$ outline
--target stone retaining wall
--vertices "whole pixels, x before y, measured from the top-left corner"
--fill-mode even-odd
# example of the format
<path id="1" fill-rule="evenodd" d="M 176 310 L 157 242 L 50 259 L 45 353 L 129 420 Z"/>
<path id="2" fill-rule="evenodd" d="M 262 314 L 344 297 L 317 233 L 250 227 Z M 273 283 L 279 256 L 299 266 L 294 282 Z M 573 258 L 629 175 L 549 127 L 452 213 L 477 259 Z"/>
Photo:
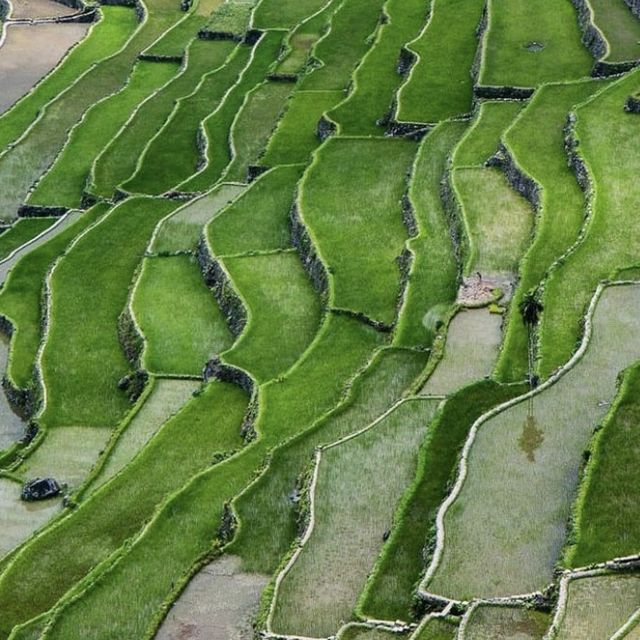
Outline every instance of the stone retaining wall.
<path id="1" fill-rule="evenodd" d="M 68 213 L 69 209 L 66 207 L 50 206 L 46 206 L 27 204 L 22 204 L 18 210 L 18 216 L 26 218 L 39 217 L 61 217 Z"/>
<path id="2" fill-rule="evenodd" d="M 499 166 L 504 172 L 509 183 L 512 188 L 529 201 L 533 208 L 537 211 L 540 205 L 540 190 L 539 185 L 518 166 L 508 149 L 507 149 L 501 141 L 498 148 L 498 153 L 493 156 L 487 164 L 490 166 Z"/>
<path id="3" fill-rule="evenodd" d="M 608 46 L 602 34 L 597 28 L 593 22 L 591 9 L 588 4 L 588 0 L 571 0 L 578 14 L 578 21 L 582 35 L 582 41 L 585 46 L 597 61 L 608 53 Z"/>
<path id="4" fill-rule="evenodd" d="M 302 262 L 304 268 L 312 282 L 313 286 L 322 297 L 325 303 L 328 295 L 328 275 L 325 267 L 318 255 L 305 225 L 300 216 L 296 199 L 293 204 L 290 213 L 290 223 L 292 244 L 296 248 Z"/>
<path id="5" fill-rule="evenodd" d="M 203 375 L 205 382 L 213 378 L 221 381 L 238 385 L 241 388 L 249 395 L 250 399 L 241 427 L 241 436 L 248 442 L 254 440 L 257 435 L 255 428 L 255 422 L 258 412 L 257 386 L 252 377 L 245 371 L 232 365 L 225 363 L 217 356 L 208 361 L 203 370 Z"/>
<path id="6" fill-rule="evenodd" d="M 636 17 L 640 18 L 640 0 L 624 0 L 627 5 L 631 11 Z"/>
<path id="7" fill-rule="evenodd" d="M 212 290 L 217 301 L 226 318 L 231 333 L 236 337 L 241 334 L 247 322 L 247 313 L 239 296 L 232 285 L 228 276 L 220 263 L 210 252 L 207 241 L 203 234 L 200 239 L 197 251 L 198 262 L 206 284 Z"/>
<path id="8" fill-rule="evenodd" d="M 582 190 L 587 194 L 591 193 L 592 187 L 587 168 L 581 156 L 577 151 L 579 142 L 575 134 L 576 117 L 575 113 L 570 113 L 567 119 L 567 123 L 564 130 L 565 134 L 565 150 L 567 154 L 569 166 L 571 167 Z"/>

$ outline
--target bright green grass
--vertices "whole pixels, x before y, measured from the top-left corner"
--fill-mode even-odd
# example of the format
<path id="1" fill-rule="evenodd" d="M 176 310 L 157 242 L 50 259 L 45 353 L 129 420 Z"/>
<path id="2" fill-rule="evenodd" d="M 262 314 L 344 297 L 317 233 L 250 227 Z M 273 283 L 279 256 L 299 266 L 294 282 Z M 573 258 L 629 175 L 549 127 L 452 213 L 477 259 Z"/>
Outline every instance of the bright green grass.
<path id="1" fill-rule="evenodd" d="M 603 86 L 602 81 L 593 80 L 580 83 L 547 86 L 540 88 L 530 104 L 504 135 L 504 142 L 518 164 L 541 188 L 539 209 L 536 221 L 535 236 L 519 267 L 519 280 L 511 308 L 516 309 L 524 294 L 540 283 L 549 267 L 567 250 L 576 239 L 584 221 L 585 211 L 584 195 L 567 163 L 564 148 L 564 128 L 568 112 L 574 104 L 584 101 L 589 95 Z M 507 319 L 504 344 L 496 371 L 499 378 L 506 381 L 523 380 L 527 373 L 528 335 L 519 313 L 511 312 Z"/>
<path id="2" fill-rule="evenodd" d="M 119 563 L 77 601 L 65 610 L 63 616 L 47 637 L 69 640 L 86 637 L 97 629 L 109 630 L 117 637 L 140 637 L 158 611 L 158 607 L 198 558 L 211 550 L 212 540 L 219 525 L 224 503 L 249 483 L 270 448 L 302 430 L 338 401 L 348 380 L 364 363 L 380 342 L 380 334 L 360 322 L 344 317 L 330 317 L 318 340 L 300 364 L 284 381 L 267 385 L 262 390 L 262 401 L 269 411 L 260 413 L 258 428 L 262 436 L 235 456 L 203 473 L 167 503 Z M 32 568 L 43 559 L 50 566 L 38 575 L 56 576 L 56 591 L 41 582 L 37 602 L 25 586 L 17 562 L 0 581 L 0 601 L 7 615 L 2 621 L 0 631 L 50 606 L 74 577 L 62 547 L 55 547 L 57 558 L 39 558 L 34 545 L 22 559 Z M 140 594 L 138 575 L 145 574 L 144 595 L 146 606 L 141 611 L 134 593 Z M 95 549 L 86 548 L 87 553 L 92 554 L 91 567 L 96 563 Z M 120 612 L 117 619 L 106 613 L 114 607 Z M 19 594 L 10 576 L 22 582 Z M 76 565 L 75 579 L 89 568 L 86 564 L 78 573 Z M 4 597 L 10 598 L 10 608 L 5 608 Z M 172 554 L 161 553 L 171 544 Z M 28 602 L 24 602 L 22 594 L 28 595 Z M 48 544 L 44 537 L 38 544 Z M 162 467 L 167 474 L 165 460 Z"/>
<path id="3" fill-rule="evenodd" d="M 432 618 L 425 623 L 415 637 L 415 640 L 453 640 L 456 638 L 457 628 L 455 624 L 447 620 L 439 618 Z"/>
<path id="4" fill-rule="evenodd" d="M 231 181 L 246 182 L 248 166 L 256 164 L 270 137 L 286 104 L 287 99 L 293 91 L 292 86 L 287 83 L 279 82 L 267 82 L 257 87 L 250 93 L 238 116 L 231 133 L 231 142 L 233 153 L 233 159 L 225 173 L 225 179 Z"/>
<path id="5" fill-rule="evenodd" d="M 520 640 L 541 640 L 546 632 L 550 622 L 548 614 L 522 607 L 481 605 L 473 611 L 465 629 L 464 640 L 504 640 L 510 638 L 516 638 Z"/>
<path id="6" fill-rule="evenodd" d="M 603 33 L 609 44 L 609 53 L 604 59 L 608 62 L 635 60 L 640 59 L 640 22 L 630 11 L 624 0 L 589 0 L 594 12 L 594 21 L 596 25 Z"/>
<path id="7" fill-rule="evenodd" d="M 56 428 L 47 433 L 45 439 L 33 452 L 29 457 L 24 460 L 16 470 L 26 481 L 38 477 L 54 477 L 60 484 L 65 483 L 70 493 L 77 490 L 85 479 L 96 462 L 101 452 L 105 447 L 111 435 L 111 429 L 103 427 L 89 428 L 78 426 Z"/>
<path id="8" fill-rule="evenodd" d="M 169 218 L 162 222 L 156 235 L 151 245 L 151 251 L 157 253 L 169 253 L 181 251 L 195 252 L 204 227 L 209 221 L 228 205 L 232 203 L 247 188 L 241 185 L 221 184 L 208 194 L 189 203 Z"/>
<path id="9" fill-rule="evenodd" d="M 406 392 L 425 366 L 426 355 L 415 351 L 396 349 L 383 349 L 378 353 L 364 372 L 353 383 L 347 400 L 309 430 L 273 452 L 270 465 L 264 475 L 239 498 L 236 508 L 241 526 L 230 551 L 242 557 L 244 571 L 273 573 L 298 534 L 297 506 L 290 498 L 298 476 L 309 464 L 316 446 L 333 442 L 364 428 L 380 416 Z"/>
<path id="10" fill-rule="evenodd" d="M 325 637 L 333 634 L 342 622 L 350 618 L 358 595 L 364 586 L 368 574 L 383 543 L 383 534 L 390 529 L 396 504 L 415 473 L 419 448 L 438 401 L 421 399 L 405 402 L 367 432 L 323 452 L 320 464 L 314 502 L 315 527 L 292 568 L 281 583 L 277 594 L 272 626 L 275 633 L 290 633 L 311 637 Z M 393 469 L 393 473 L 380 473 L 380 469 Z M 336 578 L 340 575 L 340 588 L 336 589 Z"/>
<path id="11" fill-rule="evenodd" d="M 429 7 L 425 0 L 388 0 L 383 7 L 390 20 L 382 25 L 377 33 L 375 43 L 356 70 L 353 77 L 353 89 L 348 99 L 331 112 L 328 116 L 339 125 L 341 132 L 348 135 L 380 135 L 381 129 L 378 123 L 389 114 L 396 91 L 403 79 L 397 72 L 398 55 L 402 46 L 419 34 L 427 18 Z"/>
<path id="12" fill-rule="evenodd" d="M 169 85 L 140 107 L 127 126 L 97 158 L 92 171 L 89 190 L 99 196 L 111 198 L 117 186 L 131 176 L 136 171 L 136 164 L 146 145 L 172 112 L 176 100 L 190 94 L 198 85 L 203 75 L 222 65 L 235 46 L 233 42 L 195 39 L 188 48 L 187 67 Z"/>
<path id="13" fill-rule="evenodd" d="M 473 87 L 470 73 L 478 45 L 476 31 L 485 4 L 484 0 L 433 0 L 430 20 L 425 30 L 409 47 L 419 56 L 405 83 L 398 92 L 398 103 L 395 119 L 399 121 L 434 123 L 452 116 L 468 113 L 471 109 Z"/>
<path id="14" fill-rule="evenodd" d="M 251 184 L 249 188 L 207 226 L 208 240 L 216 255 L 226 255 L 260 251 L 271 251 L 290 247 L 289 213 L 294 199 L 297 184 L 304 167 L 300 166 L 281 166 L 268 171 Z"/>
<path id="15" fill-rule="evenodd" d="M 137 105 L 170 80 L 178 71 L 178 63 L 163 63 L 139 61 L 135 66 L 128 84 L 118 93 L 96 105 L 86 113 L 82 121 L 73 131 L 62 153 L 29 196 L 28 202 L 32 204 L 65 206 L 71 208 L 79 206 L 93 162 L 102 149 L 110 142 L 130 116 Z"/>
<path id="16" fill-rule="evenodd" d="M 328 0 L 297 0 L 293 2 L 282 2 L 279 0 L 261 0 L 256 7 L 253 17 L 252 26 L 258 29 L 290 29 L 294 27 L 301 21 L 322 9 Z"/>
<path id="17" fill-rule="evenodd" d="M 286 110 L 269 142 L 265 153 L 260 160 L 260 164 L 266 166 L 275 166 L 280 164 L 299 163 L 306 163 L 311 153 L 316 149 L 320 142 L 317 136 L 317 124 L 322 114 L 340 101 L 343 95 L 342 91 L 297 91 L 292 95 Z"/>
<path id="18" fill-rule="evenodd" d="M 640 354 L 640 340 L 633 329 L 640 309 L 640 286 L 619 287 L 606 289 L 597 306 L 593 322 L 593 337 L 583 358 L 561 379 L 528 402 L 521 402 L 485 422 L 480 426 L 469 457 L 465 482 L 444 520 L 446 542 L 440 563 L 427 589 L 436 593 L 463 599 L 473 596 L 494 597 L 543 589 L 550 583 L 566 537 L 566 527 L 579 478 L 583 452 L 594 430 L 606 413 L 606 405 L 616 395 L 616 379 L 620 371 L 637 361 Z"/>
<path id="19" fill-rule="evenodd" d="M 570 357 L 582 332 L 582 316 L 598 281 L 607 278 L 617 269 L 636 265 L 638 261 L 637 248 L 640 237 L 640 227 L 634 213 L 640 201 L 640 183 L 635 179 L 640 165 L 633 141 L 640 132 L 640 120 L 622 110 L 626 97 L 640 86 L 640 74 L 633 72 L 608 88 L 578 111 L 577 134 L 580 141 L 579 149 L 588 164 L 591 177 L 595 185 L 592 216 L 583 241 L 558 269 L 553 271 L 546 284 L 543 302 L 545 306 L 540 328 L 540 357 L 539 372 L 545 377 Z"/>
<path id="20" fill-rule="evenodd" d="M 229 143 L 229 133 L 249 91 L 264 81 L 278 55 L 281 46 L 283 34 L 281 31 L 267 31 L 255 46 L 252 58 L 238 82 L 227 95 L 223 103 L 203 123 L 208 142 L 205 167 L 195 175 L 181 184 L 179 188 L 184 191 L 205 191 L 215 184 L 222 175 L 224 170 L 232 159 L 232 155 Z M 269 133 L 275 124 L 275 120 L 267 129 L 260 132 L 265 143 Z M 251 126 L 242 122 L 239 126 Z M 262 119 L 262 127 L 266 123 Z"/>
<path id="21" fill-rule="evenodd" d="M 81 218 L 59 234 L 23 257 L 13 268 L 0 293 L 0 313 L 10 318 L 14 328 L 11 344 L 11 355 L 7 371 L 8 377 L 20 388 L 27 388 L 32 382 L 34 364 L 42 333 L 42 290 L 46 274 L 51 264 L 65 249 L 73 239 L 77 235 L 107 211 L 108 207 L 102 204 L 94 207 L 83 214 Z"/>
<path id="22" fill-rule="evenodd" d="M 297 74 L 303 71 L 313 48 L 329 27 L 334 13 L 340 5 L 340 0 L 333 0 L 321 11 L 314 16 L 302 22 L 294 29 L 290 33 L 286 41 L 287 50 L 276 69 L 278 73 L 287 74 Z"/>
<path id="23" fill-rule="evenodd" d="M 185 18 L 168 31 L 155 43 L 143 52 L 147 55 L 174 57 L 179 57 L 185 55 L 190 43 L 197 35 L 198 31 L 206 25 L 207 21 L 207 17 L 200 14 L 196 11 Z"/>
<path id="24" fill-rule="evenodd" d="M 51 226 L 56 220 L 56 218 L 47 217 L 41 218 L 22 218 L 18 220 L 8 229 L 0 235 L 0 260 L 4 259 L 17 249 L 43 232 Z"/>
<path id="25" fill-rule="evenodd" d="M 455 150 L 453 161 L 455 167 L 472 166 L 482 166 L 497 151 L 501 136 L 521 111 L 525 103 L 518 101 L 488 101 L 481 103 L 473 123 L 467 134 Z"/>
<path id="26" fill-rule="evenodd" d="M 395 317 L 400 275 L 395 259 L 401 254 L 407 233 L 403 224 L 400 200 L 406 188 L 406 176 L 416 150 L 415 143 L 403 140 L 383 139 L 331 138 L 317 153 L 301 184 L 300 203 L 301 213 L 322 256 L 330 270 L 330 278 L 335 289 L 331 301 L 334 306 L 360 312 L 375 320 L 391 325 Z"/>
<path id="27" fill-rule="evenodd" d="M 313 57 L 321 62 L 321 66 L 303 78 L 301 85 L 302 90 L 346 90 L 354 68 L 372 43 L 372 39 L 379 21 L 384 0 L 345 0 L 333 16 L 329 32 L 317 43 L 312 53 Z"/>
<path id="28" fill-rule="evenodd" d="M 503 172 L 496 168 L 473 168 L 456 169 L 451 177 L 463 217 L 468 239 L 468 253 L 465 259 L 464 270 L 466 275 L 479 271 L 483 273 L 495 273 L 514 272 L 531 239 L 534 217 L 530 203 L 511 188 Z"/>
<path id="29" fill-rule="evenodd" d="M 249 61 L 251 54 L 251 48 L 239 44 L 221 67 L 204 76 L 203 80 L 192 94 L 178 101 L 177 105 L 170 117 L 145 150 L 142 156 L 137 170 L 133 177 L 122 185 L 124 190 L 134 193 L 162 194 L 197 171 L 201 156 L 198 141 L 201 123 L 224 99 L 226 92 L 234 84 Z"/>
<path id="30" fill-rule="evenodd" d="M 532 2 L 525 0 L 490 0 L 488 26 L 484 39 L 482 64 L 478 81 L 480 85 L 534 87 L 546 82 L 576 79 L 589 76 L 593 63 L 593 57 L 582 43 L 576 10 L 569 0 L 539 0 Z M 526 46 L 533 42 L 542 44 L 544 48 L 539 51 L 529 51 Z"/>
<path id="31" fill-rule="evenodd" d="M 429 428 L 426 440 L 421 449 L 417 473 L 413 484 L 408 488 L 395 521 L 395 525 L 374 573 L 360 608 L 365 615 L 383 619 L 410 619 L 415 585 L 424 573 L 424 548 L 434 535 L 434 526 L 438 508 L 450 490 L 450 483 L 457 469 L 459 455 L 472 425 L 477 418 L 493 407 L 523 392 L 524 386 L 502 386 L 488 380 L 475 383 L 459 391 L 448 400 Z"/>
<path id="32" fill-rule="evenodd" d="M 247 307 L 249 320 L 240 339 L 236 342 L 231 350 L 223 354 L 224 360 L 247 370 L 261 383 L 270 380 L 283 373 L 294 364 L 313 339 L 319 327 L 321 312 L 319 298 L 305 272 L 296 252 L 287 252 L 244 257 L 224 259 L 224 264 Z"/>
<path id="33" fill-rule="evenodd" d="M 220 33 L 231 34 L 239 38 L 246 32 L 255 3 L 250 1 L 241 1 L 237 2 L 225 2 L 220 4 L 212 14 L 206 26 L 207 30 Z"/>
<path id="34" fill-rule="evenodd" d="M 466 129 L 466 123 L 447 122 L 440 125 L 424 139 L 417 154 L 409 189 L 409 193 L 418 227 L 418 236 L 409 240 L 408 245 L 414 256 L 412 268 L 393 343 L 400 346 L 430 347 L 438 323 L 443 321 L 457 294 L 458 267 L 447 218 L 440 195 L 441 183 L 449 155 Z"/>
<path id="35" fill-rule="evenodd" d="M 238 386 L 214 381 L 206 386 L 205 390 L 165 425 L 142 451 L 126 468 L 58 524 L 32 543 L 0 581 L 12 592 L 11 603 L 4 604 L 0 632 L 4 638 L 15 624 L 51 607 L 64 592 L 98 563 L 110 555 L 152 515 L 157 505 L 168 495 L 182 487 L 194 474 L 210 466 L 216 453 L 228 452 L 241 446 L 240 425 L 247 403 L 247 396 Z M 19 568 L 22 562 L 31 567 L 29 581 L 23 574 L 17 585 L 12 583 L 12 571 Z M 41 582 L 38 576 L 48 575 L 47 585 Z M 48 548 L 46 553 L 38 554 L 37 548 Z"/>
<path id="36" fill-rule="evenodd" d="M 132 303 L 134 312 L 146 341 L 146 346 L 142 361 L 144 368 L 154 373 L 200 375 L 205 364 L 210 358 L 228 348 L 232 340 L 223 315 L 213 296 L 205 284 L 195 257 L 190 256 L 145 258 Z"/>
<path id="37" fill-rule="evenodd" d="M 131 419 L 120 426 L 116 435 L 103 453 L 90 480 L 82 489 L 83 496 L 95 491 L 123 469 L 147 444 L 164 424 L 178 412 L 191 398 L 201 385 L 199 381 L 191 379 L 152 378 L 149 382 L 149 394 L 131 415 Z"/>
<path id="38" fill-rule="evenodd" d="M 130 8 L 114 6 L 101 6 L 102 17 L 99 23 L 93 27 L 91 34 L 75 47 L 71 51 L 62 63 L 38 85 L 37 89 L 27 95 L 0 118 L 0 149 L 4 149 L 7 145 L 23 134 L 25 130 L 36 118 L 39 112 L 45 104 L 67 89 L 69 85 L 100 60 L 113 54 L 120 49 L 138 26 L 135 12 Z"/>
<path id="39" fill-rule="evenodd" d="M 573 580 L 569 583 L 566 610 L 557 633 L 554 638 L 558 640 L 580 640 L 587 637 L 594 638 L 610 638 L 640 606 L 640 579 L 635 575 L 622 575 L 610 574 Z"/>
<path id="40" fill-rule="evenodd" d="M 0 180 L 4 186 L 0 193 L 0 215 L 12 217 L 23 202 L 31 187 L 55 159 L 67 140 L 68 130 L 76 123 L 87 109 L 106 96 L 121 89 L 129 76 L 132 66 L 140 52 L 151 43 L 172 24 L 182 16 L 179 5 L 173 0 L 148 0 L 148 18 L 118 54 L 101 62 L 68 89 L 54 102 L 48 105 L 43 117 L 36 121 L 28 134 L 17 144 L 0 157 Z"/>
<path id="41" fill-rule="evenodd" d="M 117 387 L 118 380 L 128 372 L 130 368 L 118 339 L 117 321 L 127 302 L 127 291 L 155 225 L 176 206 L 176 202 L 135 197 L 122 203 L 77 242 L 58 264 L 51 279 L 52 298 L 49 322 L 50 328 L 42 356 L 42 370 L 47 392 L 47 403 L 41 420 L 48 426 L 80 425 L 93 426 L 114 426 L 129 406 L 129 401 Z"/>
<path id="42" fill-rule="evenodd" d="M 638 510 L 640 505 L 637 496 L 638 483 L 635 478 L 638 468 L 635 462 L 639 450 L 637 434 L 640 412 L 638 401 L 640 385 L 640 370 L 636 367 L 628 373 L 621 388 L 617 403 L 596 438 L 576 510 L 573 539 L 566 555 L 565 563 L 570 566 L 577 567 L 637 553 L 640 537 Z"/>

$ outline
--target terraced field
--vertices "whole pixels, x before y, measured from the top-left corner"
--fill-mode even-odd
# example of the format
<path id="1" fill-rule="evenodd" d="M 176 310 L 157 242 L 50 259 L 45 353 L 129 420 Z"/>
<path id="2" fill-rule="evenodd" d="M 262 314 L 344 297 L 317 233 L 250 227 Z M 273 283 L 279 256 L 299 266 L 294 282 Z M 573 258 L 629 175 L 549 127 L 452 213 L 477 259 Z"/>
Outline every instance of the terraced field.
<path id="1" fill-rule="evenodd" d="M 0 0 L 0 640 L 399 640 L 618 640 L 640 638 L 640 140 L 640 1 L 630 0 Z"/>

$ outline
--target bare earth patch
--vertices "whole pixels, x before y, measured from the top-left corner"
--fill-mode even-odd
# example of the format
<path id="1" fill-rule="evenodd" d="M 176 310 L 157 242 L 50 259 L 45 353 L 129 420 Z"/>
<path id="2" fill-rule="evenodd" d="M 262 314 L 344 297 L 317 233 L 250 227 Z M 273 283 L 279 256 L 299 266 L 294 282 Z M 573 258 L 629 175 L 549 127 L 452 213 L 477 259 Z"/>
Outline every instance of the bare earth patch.
<path id="1" fill-rule="evenodd" d="M 36 19 L 60 17 L 74 14 L 78 11 L 73 8 L 51 0 L 12 0 L 13 9 L 10 15 L 10 19 L 15 20 L 31 20 Z"/>
<path id="2" fill-rule="evenodd" d="M 195 576 L 176 602 L 156 635 L 156 640 L 249 640 L 253 637 L 252 618 L 258 607 L 261 592 L 270 579 L 265 575 L 244 573 L 240 570 L 241 560 L 233 556 L 224 556 L 207 565 Z"/>
<path id="3" fill-rule="evenodd" d="M 83 38 L 89 29 L 89 24 L 70 23 L 66 24 L 10 24 L 6 24 L 6 38 L 0 50 L 0 85 L 3 89 L 0 93 L 0 113 L 5 111 L 57 65 L 69 48 Z"/>

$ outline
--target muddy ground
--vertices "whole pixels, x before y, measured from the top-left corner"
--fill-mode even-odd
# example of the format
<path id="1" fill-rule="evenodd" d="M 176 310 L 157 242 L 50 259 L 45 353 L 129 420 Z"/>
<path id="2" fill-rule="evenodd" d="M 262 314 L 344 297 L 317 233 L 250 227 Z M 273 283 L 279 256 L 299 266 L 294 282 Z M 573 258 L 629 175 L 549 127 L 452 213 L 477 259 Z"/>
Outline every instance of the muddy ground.
<path id="1" fill-rule="evenodd" d="M 6 24 L 6 36 L 0 52 L 0 113 L 4 112 L 56 66 L 68 50 L 72 46 L 84 37 L 91 25 L 74 23 L 58 24 L 54 23 L 40 24 L 13 24 Z"/>

